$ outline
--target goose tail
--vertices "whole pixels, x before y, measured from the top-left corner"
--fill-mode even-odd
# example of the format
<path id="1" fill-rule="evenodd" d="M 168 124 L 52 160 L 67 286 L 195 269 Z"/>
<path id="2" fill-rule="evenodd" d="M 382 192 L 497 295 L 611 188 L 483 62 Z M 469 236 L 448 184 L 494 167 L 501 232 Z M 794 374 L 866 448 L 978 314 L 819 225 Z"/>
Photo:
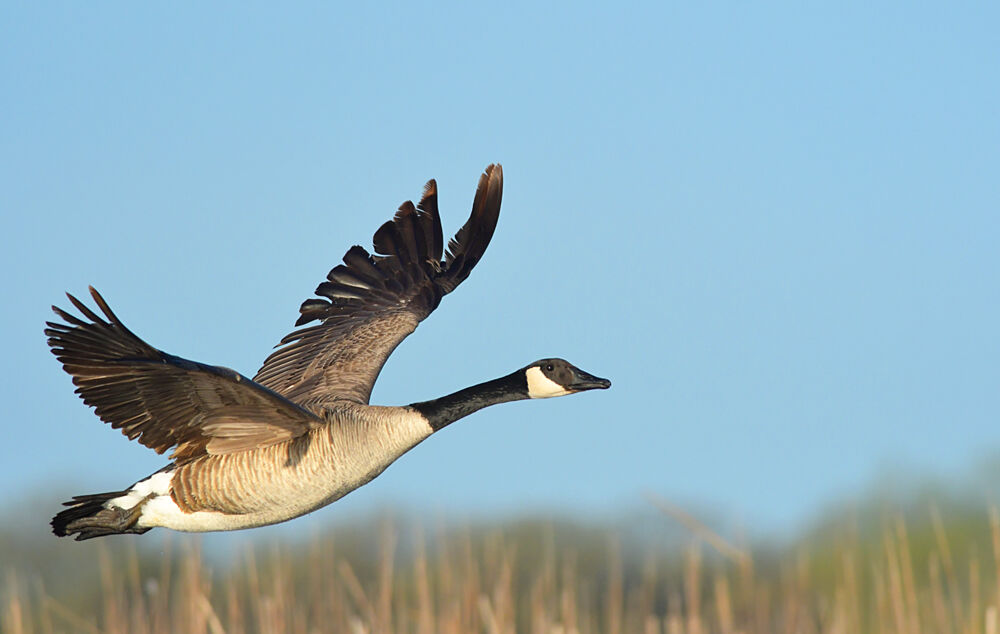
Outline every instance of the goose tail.
<path id="1" fill-rule="evenodd" d="M 51 522 L 52 531 L 57 537 L 72 536 L 78 541 L 109 535 L 130 533 L 139 534 L 146 533 L 150 528 L 137 526 L 142 504 L 136 504 L 131 508 L 124 508 L 110 502 L 127 495 L 128 491 L 111 492 L 76 496 L 64 504 L 67 508 L 56 515 Z"/>

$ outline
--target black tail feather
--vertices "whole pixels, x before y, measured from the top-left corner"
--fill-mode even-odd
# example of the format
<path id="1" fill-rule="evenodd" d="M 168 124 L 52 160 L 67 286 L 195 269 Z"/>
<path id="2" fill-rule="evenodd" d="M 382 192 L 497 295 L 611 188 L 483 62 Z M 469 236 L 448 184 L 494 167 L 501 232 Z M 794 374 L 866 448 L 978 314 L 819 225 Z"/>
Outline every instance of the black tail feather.
<path id="1" fill-rule="evenodd" d="M 57 514 L 51 521 L 52 532 L 59 537 L 76 535 L 75 540 L 79 541 L 107 535 L 130 533 L 141 534 L 149 530 L 149 527 L 136 527 L 143 503 L 141 502 L 130 509 L 124 509 L 117 507 L 106 508 L 106 504 L 109 500 L 125 495 L 127 491 L 103 493 L 75 496 L 72 500 L 64 503 L 68 508 Z"/>

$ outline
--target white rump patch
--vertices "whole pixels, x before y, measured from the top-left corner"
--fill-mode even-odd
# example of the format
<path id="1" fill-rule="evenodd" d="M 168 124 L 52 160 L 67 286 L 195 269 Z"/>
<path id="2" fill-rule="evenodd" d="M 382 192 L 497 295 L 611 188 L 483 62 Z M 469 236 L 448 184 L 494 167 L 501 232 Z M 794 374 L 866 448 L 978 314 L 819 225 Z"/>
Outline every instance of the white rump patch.
<path id="1" fill-rule="evenodd" d="M 170 486 L 173 475 L 172 471 L 159 472 L 147 479 L 137 483 L 124 495 L 111 500 L 106 504 L 124 509 L 131 509 L 151 495 L 158 496 L 169 496 Z"/>
<path id="2" fill-rule="evenodd" d="M 547 398 L 561 396 L 570 394 L 571 392 L 561 385 L 546 377 L 539 367 L 534 366 L 527 369 L 526 373 L 528 389 L 528 394 L 530 398 Z"/>

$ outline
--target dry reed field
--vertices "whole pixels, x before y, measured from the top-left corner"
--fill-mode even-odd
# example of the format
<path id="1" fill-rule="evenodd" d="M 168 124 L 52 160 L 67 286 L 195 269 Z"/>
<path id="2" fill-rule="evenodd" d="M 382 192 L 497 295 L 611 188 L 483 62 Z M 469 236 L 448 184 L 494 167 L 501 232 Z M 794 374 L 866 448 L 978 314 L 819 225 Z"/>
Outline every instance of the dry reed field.
<path id="1" fill-rule="evenodd" d="M 8 567 L 3 588 L 2 625 L 5 633 L 102 632 L 144 634 L 250 632 L 297 633 L 328 632 L 505 633 L 822 634 L 996 634 L 1000 593 L 1000 520 L 995 509 L 978 517 L 982 544 L 959 542 L 943 515 L 932 510 L 918 526 L 901 515 L 886 517 L 872 540 L 849 528 L 812 547 L 798 546 L 776 554 L 734 547 L 695 522 L 689 546 L 669 551 L 648 545 L 637 551 L 610 533 L 598 539 L 569 538 L 559 529 L 441 530 L 434 534 L 388 522 L 355 540 L 326 535 L 303 544 L 248 548 L 223 566 L 202 552 L 199 539 L 173 538 L 154 557 L 136 551 L 137 539 L 101 540 L 93 550 L 92 582 L 56 596 L 44 575 Z"/>

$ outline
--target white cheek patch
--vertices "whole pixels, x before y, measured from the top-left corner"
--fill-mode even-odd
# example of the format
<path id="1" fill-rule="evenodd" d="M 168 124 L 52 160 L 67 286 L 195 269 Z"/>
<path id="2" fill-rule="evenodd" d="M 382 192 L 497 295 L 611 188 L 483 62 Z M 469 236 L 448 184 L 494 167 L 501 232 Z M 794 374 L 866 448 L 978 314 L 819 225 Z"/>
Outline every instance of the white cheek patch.
<path id="1" fill-rule="evenodd" d="M 571 392 L 559 384 L 546 377 L 539 367 L 533 366 L 526 371 L 529 398 L 547 398 L 561 396 L 570 394 Z"/>

